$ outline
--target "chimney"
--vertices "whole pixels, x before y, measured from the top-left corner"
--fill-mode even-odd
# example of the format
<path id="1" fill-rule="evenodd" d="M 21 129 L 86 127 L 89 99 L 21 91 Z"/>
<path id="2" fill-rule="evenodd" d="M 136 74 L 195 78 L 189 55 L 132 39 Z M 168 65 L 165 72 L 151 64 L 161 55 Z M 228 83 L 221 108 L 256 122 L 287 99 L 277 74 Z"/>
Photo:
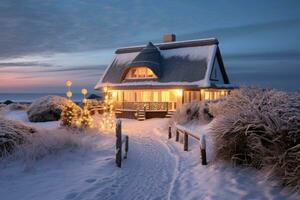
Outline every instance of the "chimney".
<path id="1" fill-rule="evenodd" d="M 169 34 L 165 34 L 163 37 L 163 42 L 167 43 L 168 42 L 172 42 L 176 41 L 176 35 L 171 33 L 167 33 Z"/>

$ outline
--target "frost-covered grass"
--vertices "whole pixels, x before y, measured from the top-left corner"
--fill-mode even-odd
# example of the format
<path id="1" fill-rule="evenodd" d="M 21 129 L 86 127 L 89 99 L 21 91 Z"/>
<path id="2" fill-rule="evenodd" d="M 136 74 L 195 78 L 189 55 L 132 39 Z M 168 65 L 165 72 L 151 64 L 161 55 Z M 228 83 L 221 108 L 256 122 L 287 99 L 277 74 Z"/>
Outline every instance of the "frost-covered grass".
<path id="1" fill-rule="evenodd" d="M 6 118 L 0 116 L 0 157 L 5 157 L 10 154 L 14 152 L 17 147 L 25 143 L 27 137 L 33 134 L 36 134 L 37 131 L 33 128 L 28 126 L 21 122 L 6 119 Z"/>
<path id="2" fill-rule="evenodd" d="M 208 165 L 202 167 L 199 156 L 199 143 L 189 143 L 189 152 L 183 151 L 182 144 L 176 143 L 173 137 L 170 141 L 167 136 L 168 119 L 152 119 L 141 121 L 122 119 L 122 130 L 124 134 L 129 135 L 129 153 L 127 159 L 122 164 L 122 169 L 115 167 L 115 135 L 110 133 L 104 134 L 98 133 L 73 134 L 69 132 L 59 132 L 59 122 L 51 122 L 33 123 L 29 122 L 25 111 L 12 111 L 4 116 L 10 119 L 23 121 L 27 125 L 35 127 L 39 131 L 33 139 L 35 145 L 29 144 L 22 146 L 27 154 L 17 154 L 10 160 L 0 163 L 0 190 L 1 198 L 8 200 L 19 199 L 26 200 L 45 199 L 43 200 L 61 199 L 179 199 L 288 199 L 280 192 L 279 187 L 272 187 L 269 182 L 260 179 L 260 174 L 254 169 L 247 169 L 233 168 L 229 165 L 222 163 L 214 163 L 210 161 L 210 148 L 211 140 L 207 140 L 208 148 Z M 191 129 L 199 132 L 200 126 L 186 126 Z M 206 125 L 202 127 L 201 132 L 206 132 Z"/>
<path id="3" fill-rule="evenodd" d="M 58 122 L 34 123 L 29 123 L 25 111 L 13 111 L 5 115 L 5 118 L 0 116 L 0 154 L 1 158 L 0 162 L 15 161 L 19 160 L 29 163 L 32 161 L 39 160 L 47 155 L 59 153 L 59 152 L 68 150 L 81 149 L 93 148 L 94 142 L 89 138 L 96 136 L 97 134 L 95 130 L 90 130 L 83 132 L 77 129 L 67 129 L 59 128 Z"/>
<path id="4" fill-rule="evenodd" d="M 251 166 L 266 171 L 269 179 L 278 178 L 282 184 L 292 189 L 294 193 L 300 193 L 300 95 L 273 90 L 267 90 L 255 88 L 244 88 L 232 91 L 230 95 L 223 101 L 217 104 L 210 105 L 210 111 L 215 117 L 210 126 L 209 132 L 213 136 L 215 151 L 215 160 L 221 160 L 230 161 L 237 165 Z"/>
<path id="5" fill-rule="evenodd" d="M 38 160 L 48 155 L 52 154 L 56 154 L 61 151 L 77 149 L 81 148 L 83 149 L 92 148 L 93 146 L 92 141 L 88 138 L 95 133 L 88 133 L 92 135 L 87 135 L 87 133 L 80 133 L 76 131 L 69 130 L 63 129 L 55 129 L 49 130 L 39 129 L 37 133 L 25 136 L 25 142 L 16 146 L 14 153 L 6 156 L 5 161 L 12 160 L 22 160 L 26 162 L 30 162 Z"/>
<path id="6" fill-rule="evenodd" d="M 184 124 L 188 122 L 194 121 L 203 122 L 201 123 L 210 121 L 212 116 L 210 114 L 208 110 L 208 104 L 204 102 L 196 101 L 193 102 L 185 104 L 179 109 L 177 109 L 171 119 L 171 123 L 175 123 Z"/>

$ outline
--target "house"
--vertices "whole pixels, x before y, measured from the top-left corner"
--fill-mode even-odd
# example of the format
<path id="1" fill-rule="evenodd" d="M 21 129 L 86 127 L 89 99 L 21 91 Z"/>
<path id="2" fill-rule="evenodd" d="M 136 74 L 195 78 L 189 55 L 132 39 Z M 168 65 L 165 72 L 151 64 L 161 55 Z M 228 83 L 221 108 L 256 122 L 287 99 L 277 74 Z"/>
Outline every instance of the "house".
<path id="1" fill-rule="evenodd" d="M 107 93 L 114 103 L 117 117 L 134 118 L 142 119 L 156 117 L 163 117 L 170 116 L 170 114 L 185 103 L 197 100 L 215 100 L 220 98 L 226 96 L 233 87 L 230 83 L 223 63 L 218 40 L 214 38 L 183 41 L 175 41 L 175 34 L 169 34 L 164 36 L 164 42 L 155 44 L 150 42 L 146 45 L 120 48 L 115 51 L 115 57 L 104 73 L 101 79 L 94 88 L 97 90 L 101 90 Z"/>

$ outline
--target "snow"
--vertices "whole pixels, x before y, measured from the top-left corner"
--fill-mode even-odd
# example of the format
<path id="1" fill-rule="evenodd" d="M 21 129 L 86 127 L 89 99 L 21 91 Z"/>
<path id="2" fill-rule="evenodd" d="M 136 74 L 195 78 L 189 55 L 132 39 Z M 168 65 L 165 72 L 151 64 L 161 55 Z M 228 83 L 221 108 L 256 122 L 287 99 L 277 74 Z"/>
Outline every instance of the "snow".
<path id="1" fill-rule="evenodd" d="M 58 128 L 58 124 L 59 125 L 58 121 L 42 122 L 36 122 L 34 123 L 29 121 L 27 115 L 27 113 L 23 111 L 13 111 L 11 112 L 7 112 L 5 115 L 5 117 L 9 119 L 16 120 L 24 122 L 29 125 L 32 126 L 39 128 L 48 129 L 46 130 L 51 129 L 49 130 L 53 129 Z"/>
<path id="2" fill-rule="evenodd" d="M 195 40 L 184 40 L 184 42 L 192 42 L 207 41 L 214 41 L 217 39 L 215 38 L 211 37 L 213 38 L 193 39 Z M 134 45 L 136 46 L 123 47 L 117 48 L 119 49 L 134 48 L 142 48 L 146 46 L 147 45 Z M 178 44 L 183 42 L 181 41 L 175 41 L 171 42 L 168 42 L 168 44 Z M 164 42 L 162 43 L 152 43 L 156 46 L 159 46 L 167 44 Z"/>
<path id="3" fill-rule="evenodd" d="M 103 86 L 109 87 L 128 86 L 193 86 L 206 87 L 210 87 L 210 83 L 206 83 L 208 82 L 204 79 L 203 80 L 191 82 L 165 82 L 147 81 L 135 82 L 117 83 L 111 83 L 107 82 L 103 83 L 99 83 L 94 87 L 96 88 L 105 87 Z"/>
<path id="4" fill-rule="evenodd" d="M 160 50 L 161 54 L 164 58 L 179 57 L 185 58 L 188 57 L 188 59 L 193 60 L 198 60 L 207 59 L 207 62 L 211 62 L 209 61 L 213 58 L 215 50 L 217 46 L 215 45 L 205 45 L 207 46 L 189 47 L 181 48 L 165 50 Z"/>
<path id="5" fill-rule="evenodd" d="M 27 200 L 44 199 L 42 200 L 64 199 L 182 199 L 286 199 L 279 189 L 272 187 L 271 183 L 264 181 L 260 173 L 254 170 L 235 168 L 222 163 L 211 163 L 211 155 L 208 156 L 209 165 L 205 166 L 200 165 L 199 143 L 190 141 L 189 151 L 184 153 L 182 144 L 176 143 L 173 138 L 168 141 L 167 134 L 168 119 L 154 119 L 141 121 L 122 119 L 123 133 L 129 135 L 129 150 L 128 157 L 122 164 L 122 169 L 116 168 L 114 157 L 115 149 L 114 145 L 115 141 L 114 134 L 104 134 L 93 132 L 86 134 L 79 134 L 79 138 L 85 141 L 84 147 L 65 148 L 45 156 L 28 164 L 23 159 L 15 160 L 0 160 L 0 190 L 1 198 L 8 200 L 18 199 Z M 40 129 L 56 130 L 57 126 L 56 122 L 38 123 L 29 123 L 23 110 L 6 113 L 6 117 L 23 121 Z M 204 134 L 208 125 L 190 125 L 184 125 L 193 131 L 198 130 Z M 208 136 L 208 152 L 212 144 Z"/>
<path id="6" fill-rule="evenodd" d="M 175 56 L 184 58 L 188 57 L 188 59 L 193 60 L 199 60 L 206 59 L 208 64 L 207 63 L 208 68 L 206 71 L 205 78 L 202 80 L 191 82 L 165 82 L 163 83 L 155 81 L 129 82 L 127 83 L 115 83 L 103 82 L 103 77 L 105 77 L 108 70 L 112 64 L 108 66 L 105 72 L 94 88 L 97 89 L 104 87 L 133 86 L 140 86 L 138 85 L 147 86 L 190 86 L 207 87 L 211 87 L 210 76 L 211 72 L 217 48 L 217 45 L 208 45 L 204 46 L 188 47 L 183 48 L 160 50 L 161 55 L 165 58 L 175 57 Z M 140 52 L 134 52 L 132 53 L 116 54 L 113 62 L 124 64 L 130 64 L 139 53 Z M 226 84 L 223 85 L 226 87 Z"/>

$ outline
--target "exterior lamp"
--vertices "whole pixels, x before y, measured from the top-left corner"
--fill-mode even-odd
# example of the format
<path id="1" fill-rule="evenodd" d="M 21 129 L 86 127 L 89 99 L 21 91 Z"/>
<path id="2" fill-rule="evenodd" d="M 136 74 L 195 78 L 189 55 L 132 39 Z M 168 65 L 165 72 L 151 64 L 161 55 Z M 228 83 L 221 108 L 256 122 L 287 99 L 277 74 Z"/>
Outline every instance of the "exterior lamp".
<path id="1" fill-rule="evenodd" d="M 72 83 L 72 82 L 73 81 L 67 80 L 65 84 L 67 88 L 68 87 L 71 87 Z"/>
<path id="2" fill-rule="evenodd" d="M 66 94 L 66 96 L 70 99 L 72 96 L 72 92 L 71 91 L 67 91 Z"/>
<path id="3" fill-rule="evenodd" d="M 83 93 L 84 99 L 85 100 L 86 99 L 86 95 L 88 91 L 86 90 L 88 89 L 83 88 L 81 91 L 82 95 Z"/>
<path id="4" fill-rule="evenodd" d="M 65 86 L 67 87 L 66 97 L 67 96 L 69 100 L 71 99 L 72 95 L 71 89 L 70 88 L 72 84 L 72 81 L 68 80 L 65 82 Z"/>
<path id="5" fill-rule="evenodd" d="M 82 94 L 85 95 L 86 95 L 88 91 L 86 90 L 88 89 L 83 88 L 81 91 Z"/>

